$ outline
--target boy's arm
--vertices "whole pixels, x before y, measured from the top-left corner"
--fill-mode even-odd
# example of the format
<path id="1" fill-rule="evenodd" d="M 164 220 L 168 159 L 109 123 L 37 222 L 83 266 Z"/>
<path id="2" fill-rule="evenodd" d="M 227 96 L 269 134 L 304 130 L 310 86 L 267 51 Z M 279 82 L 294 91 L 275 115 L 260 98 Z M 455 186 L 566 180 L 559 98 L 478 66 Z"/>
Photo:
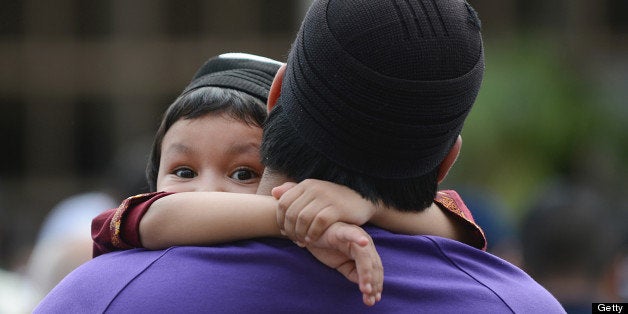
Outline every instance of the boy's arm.
<path id="1" fill-rule="evenodd" d="M 139 230 L 143 246 L 150 249 L 160 249 L 175 245 L 208 245 L 259 237 L 282 237 L 276 219 L 277 201 L 271 196 L 216 192 L 183 192 L 165 196 L 154 201 L 139 223 Z M 317 241 L 310 244 L 307 248 L 322 263 L 337 270 L 354 283 L 358 283 L 363 296 L 363 302 L 370 306 L 380 300 L 383 283 L 383 269 L 380 258 L 370 237 L 363 229 L 356 226 L 340 223 L 335 223 L 327 229 Z"/>
<path id="2" fill-rule="evenodd" d="M 343 274 L 349 280 L 358 284 L 363 296 L 363 301 L 366 305 L 371 306 L 380 301 L 383 285 L 383 266 L 379 255 L 376 250 L 372 239 L 368 233 L 358 226 L 341 222 L 335 222 L 328 228 L 325 231 L 318 240 L 308 243 L 306 247 L 319 261 Z"/>
<path id="3" fill-rule="evenodd" d="M 471 213 L 455 191 L 451 190 L 439 191 L 430 207 L 421 212 L 400 212 L 392 208 L 380 208 L 370 221 L 374 224 L 397 233 L 408 234 L 417 234 L 434 235 L 456 240 L 482 250 L 486 250 L 487 244 L 486 236 L 481 228 L 475 222 Z"/>
<path id="4" fill-rule="evenodd" d="M 92 220 L 93 257 L 109 252 L 134 248 L 162 249 L 176 245 L 208 245 L 258 237 L 281 237 L 275 220 L 276 201 L 273 197 L 260 195 L 213 192 L 196 192 L 178 193 L 157 192 L 138 195 L 125 199 L 119 207 L 102 213 Z"/>
<path id="5" fill-rule="evenodd" d="M 414 235 L 433 235 L 465 242 L 466 236 L 465 231 L 459 221 L 454 219 L 435 204 L 433 203 L 429 207 L 419 212 L 402 212 L 392 208 L 384 207 L 379 207 L 375 215 L 371 218 L 370 222 L 382 228 L 392 231 L 396 233 Z"/>
<path id="6" fill-rule="evenodd" d="M 155 249 L 165 248 L 174 245 L 208 245 L 265 236 L 282 237 L 276 222 L 276 212 L 277 202 L 273 197 L 250 194 L 244 194 L 213 192 L 199 192 L 177 193 L 156 192 L 134 196 L 125 200 L 120 207 L 101 214 L 92 221 L 92 235 L 94 242 L 94 257 L 109 252 L 137 247 L 143 247 Z M 365 304 L 370 306 L 380 300 L 383 283 L 383 269 L 380 258 L 370 237 L 364 230 L 356 226 L 336 223 L 325 232 L 316 243 L 312 243 L 307 249 L 322 263 L 337 270 L 354 283 L 358 283 Z"/>
<path id="7" fill-rule="evenodd" d="M 139 235 L 139 223 L 143 215 L 154 201 L 172 193 L 160 192 L 152 192 L 133 196 L 124 200 L 118 208 L 108 210 L 100 214 L 92 220 L 91 233 L 93 241 L 93 257 L 113 251 L 142 247 Z"/>
<path id="8" fill-rule="evenodd" d="M 93 242 L 93 258 L 103 254 L 117 250 L 118 248 L 114 247 L 111 240 L 111 234 L 109 226 L 117 209 L 115 208 L 101 213 L 96 217 L 92 220 L 91 229 L 92 227 L 91 234 Z"/>
<path id="9" fill-rule="evenodd" d="M 154 202 L 141 220 L 139 226 L 139 234 L 144 247 L 150 249 L 161 249 L 176 245 L 208 245 L 260 237 L 280 237 L 281 235 L 276 223 L 275 214 L 277 203 L 273 197 L 260 195 L 218 192 L 183 192 L 166 196 Z"/>
<path id="10" fill-rule="evenodd" d="M 440 236 L 460 241 L 481 248 L 486 243 L 483 233 L 479 233 L 468 225 L 473 224 L 472 218 L 465 220 L 452 213 L 449 208 L 442 208 L 435 204 L 420 212 L 402 212 L 367 201 L 354 191 L 344 186 L 324 181 L 309 179 L 297 184 L 287 183 L 274 189 L 272 195 L 279 199 L 279 204 L 277 217 L 279 225 L 285 234 L 295 241 L 302 244 L 317 238 L 332 222 L 341 221 L 358 225 L 370 222 L 382 228 L 398 233 L 415 235 L 419 234 Z"/>

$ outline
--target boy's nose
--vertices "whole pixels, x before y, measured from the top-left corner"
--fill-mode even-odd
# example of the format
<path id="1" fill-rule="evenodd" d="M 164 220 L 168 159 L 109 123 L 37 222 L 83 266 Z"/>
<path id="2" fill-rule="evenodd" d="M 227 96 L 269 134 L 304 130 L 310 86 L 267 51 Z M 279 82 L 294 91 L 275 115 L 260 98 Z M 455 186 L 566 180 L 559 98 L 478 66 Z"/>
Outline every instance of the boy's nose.
<path id="1" fill-rule="evenodd" d="M 226 190 L 224 180 L 214 175 L 210 175 L 197 181 L 197 183 L 195 187 L 195 191 L 202 192 L 225 192 Z"/>

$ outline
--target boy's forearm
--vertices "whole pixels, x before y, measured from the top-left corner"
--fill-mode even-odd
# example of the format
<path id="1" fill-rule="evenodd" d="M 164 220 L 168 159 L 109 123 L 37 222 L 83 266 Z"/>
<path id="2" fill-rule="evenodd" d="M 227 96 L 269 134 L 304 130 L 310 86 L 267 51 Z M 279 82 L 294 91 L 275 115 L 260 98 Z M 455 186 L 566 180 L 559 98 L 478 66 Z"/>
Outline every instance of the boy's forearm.
<path id="1" fill-rule="evenodd" d="M 140 235 L 143 246 L 150 249 L 161 249 L 176 245 L 207 245 L 260 237 L 277 237 L 281 236 L 276 220 L 276 212 L 277 202 L 273 197 L 260 195 L 216 192 L 186 192 L 169 195 L 154 202 L 143 218 L 140 223 Z"/>
<path id="2" fill-rule="evenodd" d="M 431 206 L 420 212 L 401 212 L 397 210 L 389 208 L 384 208 L 378 209 L 376 213 L 372 218 L 370 222 L 380 227 L 399 234 L 416 235 L 434 235 L 457 240 L 462 240 L 463 236 L 457 223 L 453 220 L 436 205 L 432 204 Z"/>

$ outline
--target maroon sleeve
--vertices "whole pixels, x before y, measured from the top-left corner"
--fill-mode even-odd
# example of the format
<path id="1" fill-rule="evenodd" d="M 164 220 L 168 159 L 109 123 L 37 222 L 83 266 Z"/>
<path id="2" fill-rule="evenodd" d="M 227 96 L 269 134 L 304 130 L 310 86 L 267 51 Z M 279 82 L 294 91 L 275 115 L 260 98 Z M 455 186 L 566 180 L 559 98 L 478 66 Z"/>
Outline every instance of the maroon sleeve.
<path id="1" fill-rule="evenodd" d="M 139 223 L 146 212 L 155 201 L 163 197 L 174 193 L 166 192 L 154 192 L 133 196 L 125 199 L 119 207 L 105 211 L 92 220 L 93 258 L 109 252 L 143 247 L 141 243 L 139 232 Z"/>
<path id="2" fill-rule="evenodd" d="M 441 209 L 453 216 L 468 232 L 469 238 L 465 243 L 482 250 L 486 251 L 487 247 L 487 240 L 484 232 L 480 226 L 475 222 L 471 212 L 461 198 L 458 193 L 453 190 L 442 190 L 437 192 L 435 203 L 437 203 Z"/>

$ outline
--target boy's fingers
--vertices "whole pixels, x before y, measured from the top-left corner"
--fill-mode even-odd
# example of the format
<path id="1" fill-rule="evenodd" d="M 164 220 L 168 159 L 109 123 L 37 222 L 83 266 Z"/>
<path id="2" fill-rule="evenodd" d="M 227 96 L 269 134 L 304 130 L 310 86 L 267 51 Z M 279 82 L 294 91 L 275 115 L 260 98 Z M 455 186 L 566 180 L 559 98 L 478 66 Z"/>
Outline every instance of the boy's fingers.
<path id="1" fill-rule="evenodd" d="M 331 232 L 332 236 L 326 238 L 324 247 L 330 246 L 345 254 L 347 259 L 341 264 L 333 266 L 348 279 L 353 282 L 358 284 L 360 291 L 363 295 L 363 302 L 368 306 L 374 305 L 381 297 L 381 293 L 383 285 L 383 267 L 381 261 L 374 244 L 368 233 L 358 226 L 338 222 L 331 225 L 325 232 Z"/>
<path id="2" fill-rule="evenodd" d="M 364 295 L 365 304 L 372 305 L 376 303 L 381 297 L 381 292 L 383 289 L 383 267 L 380 256 L 377 252 L 374 244 L 367 233 L 359 227 L 343 229 L 342 238 L 351 242 L 351 257 L 354 259 L 359 281 L 360 290 Z"/>
<path id="3" fill-rule="evenodd" d="M 374 258 L 379 261 L 379 257 L 376 253 L 373 257 L 371 248 L 365 247 L 352 243 L 352 253 L 354 260 L 343 264 L 336 269 L 345 276 L 349 280 L 358 284 L 360 291 L 363 296 L 363 301 L 365 305 L 372 306 L 381 299 L 381 295 L 382 283 L 375 278 L 381 275 L 383 278 L 383 270 L 381 267 L 377 267 L 377 263 L 369 263 Z"/>
<path id="4" fill-rule="evenodd" d="M 361 246 L 354 243 L 352 247 L 356 264 L 356 268 L 358 273 L 360 289 L 364 297 L 364 303 L 369 306 L 371 306 L 381 299 L 381 293 L 383 286 L 383 269 L 380 258 L 375 249 L 374 245 Z"/>
<path id="5" fill-rule="evenodd" d="M 307 236 L 311 241 L 315 241 L 319 239 L 326 230 L 334 223 L 339 221 L 339 212 L 332 207 L 333 206 L 328 206 L 321 210 L 314 218 L 312 222 L 311 222 L 307 231 Z"/>
<path id="6" fill-rule="evenodd" d="M 313 239 L 306 240 L 309 230 L 314 219 L 318 212 L 318 207 L 316 199 L 311 202 L 307 203 L 303 209 L 299 212 L 296 222 L 294 232 L 294 236 L 301 241 L 307 242 L 310 240 L 317 240 Z"/>
<path id="7" fill-rule="evenodd" d="M 348 261 L 337 267 L 336 270 L 342 274 L 350 281 L 359 285 L 360 284 L 358 272 L 357 273 L 355 262 L 353 261 Z"/>
<path id="8" fill-rule="evenodd" d="M 276 187 L 275 187 L 271 190 L 271 194 L 274 198 L 279 199 L 280 199 L 283 194 L 293 187 L 297 185 L 296 183 L 292 182 L 286 182 L 281 185 Z"/>
<path id="9" fill-rule="evenodd" d="M 300 193 L 298 188 L 290 188 L 295 186 L 294 183 L 285 183 L 277 187 L 273 188 L 272 192 L 274 197 L 281 196 L 278 198 L 277 219 L 277 223 L 283 235 L 285 232 L 285 224 L 286 212 L 296 198 L 299 197 Z"/>
<path id="10" fill-rule="evenodd" d="M 296 229 L 301 215 L 304 215 L 303 219 L 308 219 L 307 217 L 308 213 L 303 213 L 304 209 L 305 209 L 316 199 L 312 199 L 312 196 L 306 193 L 305 194 L 303 189 L 297 186 L 284 195 L 284 197 L 293 192 L 298 193 L 298 197 L 292 200 L 290 204 L 286 210 L 284 221 L 284 230 L 290 238 L 295 238 L 299 240 L 304 241 L 305 235 L 299 238 L 297 236 Z"/>

